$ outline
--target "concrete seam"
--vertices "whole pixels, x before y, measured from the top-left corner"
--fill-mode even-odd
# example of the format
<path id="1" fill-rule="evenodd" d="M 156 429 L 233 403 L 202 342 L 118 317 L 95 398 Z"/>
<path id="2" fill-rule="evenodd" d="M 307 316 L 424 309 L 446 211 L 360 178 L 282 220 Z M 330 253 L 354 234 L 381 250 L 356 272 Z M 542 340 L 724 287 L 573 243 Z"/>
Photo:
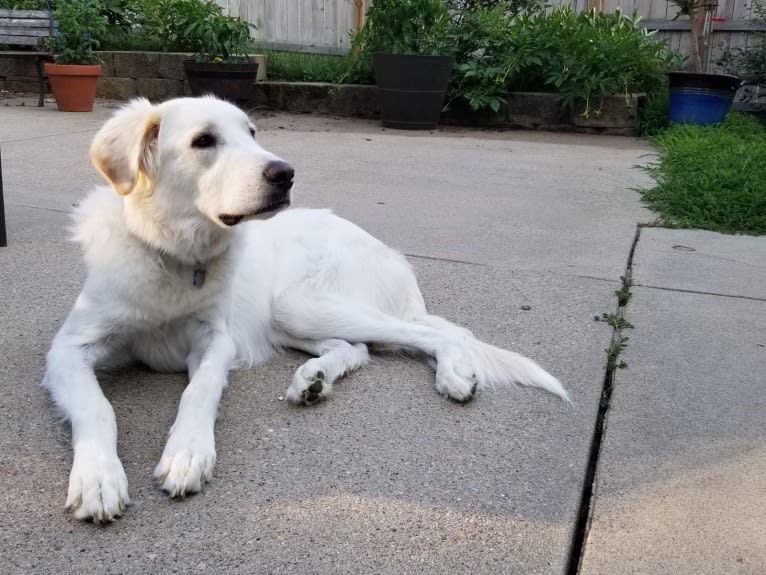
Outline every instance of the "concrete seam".
<path id="1" fill-rule="evenodd" d="M 674 292 L 698 295 L 705 295 L 730 298 L 735 299 L 740 299 L 754 301 L 766 301 L 766 298 L 751 296 L 729 294 L 688 289 L 680 288 L 674 288 L 642 284 L 632 284 L 636 287 L 641 287 L 646 289 L 650 289 Z"/>
<path id="2" fill-rule="evenodd" d="M 619 344 L 622 336 L 622 324 L 629 297 L 624 299 L 618 295 L 618 304 L 616 309 L 612 335 L 610 339 L 610 347 L 606 349 L 608 355 L 597 417 L 594 428 L 582 490 L 579 508 L 565 573 L 569 575 L 578 575 L 586 547 L 595 505 L 596 493 L 596 485 L 599 458 L 614 386 L 614 375 L 619 366 L 616 360 L 616 356 L 612 357 L 610 351 L 615 344 Z M 634 254 L 640 237 L 642 225 L 638 224 L 628 256 L 624 275 L 622 279 L 622 290 L 628 293 L 632 284 L 632 270 Z"/>
<path id="3" fill-rule="evenodd" d="M 491 267 L 487 264 L 476 262 L 472 262 L 468 261 L 437 257 L 431 256 L 421 255 L 409 253 L 404 253 L 402 254 L 409 258 L 424 259 L 444 262 L 461 264 L 484 267 Z"/>

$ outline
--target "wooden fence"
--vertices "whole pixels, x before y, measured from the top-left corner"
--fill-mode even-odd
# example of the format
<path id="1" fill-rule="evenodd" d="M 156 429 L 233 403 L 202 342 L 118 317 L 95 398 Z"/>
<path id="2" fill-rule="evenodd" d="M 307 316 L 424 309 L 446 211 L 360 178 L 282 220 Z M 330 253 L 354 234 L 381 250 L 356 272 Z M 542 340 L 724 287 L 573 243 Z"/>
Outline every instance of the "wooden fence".
<path id="1" fill-rule="evenodd" d="M 232 15 L 239 16 L 257 26 L 254 37 L 267 46 L 279 49 L 336 53 L 344 53 L 350 46 L 350 35 L 363 23 L 364 13 L 373 0 L 216 0 Z M 627 14 L 638 13 L 648 29 L 657 30 L 657 39 L 666 40 L 671 48 L 687 53 L 689 23 L 685 19 L 673 20 L 678 9 L 666 0 L 549 0 L 552 6 L 571 3 L 576 10 L 585 10 L 593 7 L 606 12 L 612 12 L 619 8 Z M 766 28 L 751 21 L 753 0 L 720 0 L 714 21 L 712 42 L 714 62 L 727 49 L 747 45 L 750 32 Z"/>
<path id="2" fill-rule="evenodd" d="M 333 53 L 342 53 L 348 50 L 352 33 L 361 26 L 367 8 L 373 0 L 215 0 L 233 16 L 239 16 L 256 26 L 253 36 L 259 41 L 270 47 L 279 49 Z"/>

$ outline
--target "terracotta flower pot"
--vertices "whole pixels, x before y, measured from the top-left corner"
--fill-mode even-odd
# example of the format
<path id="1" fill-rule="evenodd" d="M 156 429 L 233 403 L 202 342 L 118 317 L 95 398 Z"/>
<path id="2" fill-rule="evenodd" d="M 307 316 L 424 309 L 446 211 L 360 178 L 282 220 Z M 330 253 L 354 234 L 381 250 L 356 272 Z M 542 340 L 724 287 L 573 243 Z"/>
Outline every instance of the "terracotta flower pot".
<path id="1" fill-rule="evenodd" d="M 69 65 L 50 63 L 45 63 L 45 70 L 59 110 L 67 112 L 88 112 L 92 111 L 95 98 L 98 79 L 101 73 L 102 65 Z"/>

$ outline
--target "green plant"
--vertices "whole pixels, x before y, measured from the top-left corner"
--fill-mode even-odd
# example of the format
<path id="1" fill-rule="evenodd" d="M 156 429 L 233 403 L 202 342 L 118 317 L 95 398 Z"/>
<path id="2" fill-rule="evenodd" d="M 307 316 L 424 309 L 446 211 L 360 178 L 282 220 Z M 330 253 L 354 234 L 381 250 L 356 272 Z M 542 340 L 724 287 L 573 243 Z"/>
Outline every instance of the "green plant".
<path id="1" fill-rule="evenodd" d="M 609 347 L 604 350 L 607 352 L 607 369 L 612 370 L 616 368 L 621 369 L 628 367 L 627 363 L 622 360 L 618 360 L 620 355 L 626 348 L 630 338 L 617 333 L 615 333 Z"/>
<path id="2" fill-rule="evenodd" d="M 49 39 L 49 44 L 57 53 L 56 62 L 60 64 L 95 64 L 100 62 L 100 58 L 94 52 L 99 46 L 99 38 L 104 32 L 106 28 L 106 20 L 102 14 L 100 0 L 57 0 L 52 13 L 58 24 L 58 32 L 55 37 Z"/>
<path id="3" fill-rule="evenodd" d="M 632 295 L 630 291 L 624 287 L 614 291 L 618 299 L 618 305 L 623 306 L 627 305 Z"/>
<path id="4" fill-rule="evenodd" d="M 657 42 L 641 24 L 638 15 L 628 16 L 618 10 L 613 13 L 597 13 L 593 10 L 576 13 L 567 6 L 536 18 L 530 30 L 531 41 L 538 46 L 537 52 L 541 55 L 542 65 L 533 60 L 519 62 L 518 76 L 529 75 L 536 76 L 559 95 L 562 106 L 571 108 L 579 101 L 585 101 L 584 115 L 599 114 L 601 100 L 605 95 L 653 91 L 666 82 L 665 73 L 676 57 L 661 43 Z M 521 42 L 530 41 L 526 34 L 521 34 Z"/>
<path id="5" fill-rule="evenodd" d="M 333 83 L 338 82 L 345 72 L 346 61 L 343 56 L 307 53 L 274 51 L 265 51 L 268 62 L 269 78 L 295 82 L 326 82 Z"/>
<path id="6" fill-rule="evenodd" d="M 353 37 L 352 46 L 347 63 L 346 81 L 362 83 L 372 83 L 372 56 L 376 53 L 403 54 L 444 55 L 452 54 L 450 39 L 450 16 L 447 6 L 440 0 L 375 0 L 367 10 L 364 26 Z"/>
<path id="7" fill-rule="evenodd" d="M 38 10 L 43 10 L 48 9 L 48 7 L 45 0 L 0 0 L 0 9 Z M 53 8 L 56 0 L 50 0 L 51 8 Z"/>
<path id="8" fill-rule="evenodd" d="M 453 15 L 457 17 L 458 19 L 470 13 L 485 9 L 500 8 L 505 14 L 516 15 L 526 12 L 537 13 L 545 10 L 548 6 L 547 0 L 445 0 L 448 6 Z"/>
<path id="9" fill-rule="evenodd" d="M 466 99 L 473 109 L 487 107 L 498 110 L 508 90 L 551 91 L 557 93 L 563 107 L 572 107 L 581 100 L 585 102 L 584 115 L 599 114 L 603 97 L 612 94 L 626 94 L 640 92 L 654 92 L 665 84 L 665 73 L 677 60 L 677 56 L 654 38 L 641 24 L 637 16 L 627 16 L 618 10 L 614 13 L 576 12 L 567 5 L 549 12 L 510 14 L 499 8 L 479 8 L 461 19 L 456 29 L 457 63 L 450 94 L 452 100 Z"/>
<path id="10" fill-rule="evenodd" d="M 594 316 L 594 321 L 600 321 L 606 323 L 615 329 L 618 330 L 633 328 L 633 325 L 622 317 L 623 316 L 617 314 L 604 312 L 601 317 L 597 316 Z"/>
<path id="11" fill-rule="evenodd" d="M 479 6 L 456 14 L 452 32 L 456 55 L 457 63 L 454 69 L 448 93 L 450 101 L 466 101 L 472 110 L 488 108 L 496 112 L 507 102 L 509 78 L 512 68 L 510 60 L 512 56 L 511 31 L 513 24 L 513 16 L 503 6 L 487 7 Z"/>
<path id="12" fill-rule="evenodd" d="M 659 134 L 669 127 L 670 123 L 669 108 L 669 88 L 666 82 L 655 89 L 647 93 L 644 105 L 639 111 L 639 121 L 637 127 L 637 135 L 642 136 L 655 136 Z"/>
<path id="13" fill-rule="evenodd" d="M 667 226 L 706 229 L 725 233 L 766 234 L 766 128 L 749 115 L 731 113 L 723 124 L 716 126 L 674 125 L 653 140 L 660 151 L 659 160 L 641 168 L 655 180 L 655 187 L 639 190 L 650 208 L 660 213 L 660 221 Z"/>
<path id="14" fill-rule="evenodd" d="M 750 36 L 746 47 L 739 47 L 732 50 L 726 50 L 718 64 L 728 72 L 737 75 L 754 84 L 766 84 L 766 32 L 752 32 Z M 754 21 L 766 25 L 766 6 L 762 0 L 753 0 L 752 9 L 755 15 Z"/>
<path id="15" fill-rule="evenodd" d="M 252 47 L 252 39 L 250 35 L 250 24 L 240 18 L 224 15 L 220 6 L 212 0 L 198 0 L 201 7 L 199 13 L 186 20 L 185 37 L 192 38 L 196 48 L 196 61 L 212 61 L 216 62 L 237 61 L 246 61 L 248 52 Z"/>
<path id="16" fill-rule="evenodd" d="M 219 5 L 212 0 L 103 0 L 104 4 L 104 14 L 110 24 L 101 39 L 102 48 L 114 50 L 136 49 L 166 51 L 195 52 L 199 61 L 243 61 L 252 47 L 250 32 L 251 25 L 239 18 L 225 15 Z"/>

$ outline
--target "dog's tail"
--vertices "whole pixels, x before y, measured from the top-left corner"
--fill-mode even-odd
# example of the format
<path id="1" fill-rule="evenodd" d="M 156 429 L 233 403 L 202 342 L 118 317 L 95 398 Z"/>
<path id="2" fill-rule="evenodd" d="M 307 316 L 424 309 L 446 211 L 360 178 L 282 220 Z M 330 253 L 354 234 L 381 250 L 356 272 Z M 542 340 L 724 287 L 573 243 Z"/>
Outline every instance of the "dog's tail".
<path id="1" fill-rule="evenodd" d="M 559 381 L 529 358 L 514 352 L 499 348 L 479 340 L 468 330 L 439 316 L 427 315 L 417 318 L 416 322 L 427 325 L 452 334 L 461 342 L 460 347 L 464 350 L 475 374 L 478 389 L 490 389 L 511 385 L 540 388 L 561 398 L 565 403 L 572 404 L 569 395 Z"/>
<path id="2" fill-rule="evenodd" d="M 493 388 L 504 385 L 513 384 L 528 387 L 536 387 L 549 392 L 561 398 L 565 403 L 572 404 L 569 396 L 561 383 L 553 376 L 543 369 L 532 360 L 517 353 L 490 345 L 475 338 L 471 339 L 467 350 L 476 373 L 476 377 L 479 388 Z"/>

